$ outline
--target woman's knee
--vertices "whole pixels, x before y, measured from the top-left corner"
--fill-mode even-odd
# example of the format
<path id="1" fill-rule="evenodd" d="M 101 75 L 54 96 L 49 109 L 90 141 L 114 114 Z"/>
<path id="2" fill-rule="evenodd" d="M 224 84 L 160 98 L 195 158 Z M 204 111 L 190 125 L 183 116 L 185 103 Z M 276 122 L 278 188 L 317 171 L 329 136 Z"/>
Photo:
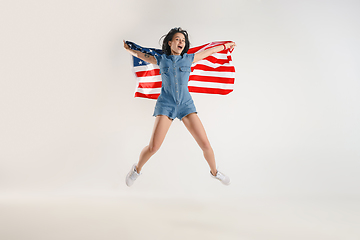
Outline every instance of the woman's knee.
<path id="1" fill-rule="evenodd" d="M 200 146 L 203 151 L 206 152 L 213 151 L 213 150 L 209 141 L 206 141 L 200 144 L 202 145 Z"/>
<path id="2" fill-rule="evenodd" d="M 149 151 L 151 154 L 155 154 L 160 148 L 161 144 L 157 144 L 151 143 L 149 145 Z"/>

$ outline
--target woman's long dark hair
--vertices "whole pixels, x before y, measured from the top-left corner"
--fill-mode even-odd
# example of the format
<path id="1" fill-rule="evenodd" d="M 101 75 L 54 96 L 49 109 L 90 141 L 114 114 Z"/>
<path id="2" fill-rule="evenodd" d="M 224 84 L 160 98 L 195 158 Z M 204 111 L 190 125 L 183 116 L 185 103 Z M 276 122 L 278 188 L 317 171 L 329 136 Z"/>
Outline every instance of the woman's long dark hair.
<path id="1" fill-rule="evenodd" d="M 185 37 L 185 46 L 181 54 L 181 55 L 186 54 L 190 47 L 190 43 L 187 31 L 182 29 L 179 26 L 178 28 L 174 28 L 170 30 L 167 34 L 161 37 L 160 40 L 160 42 L 163 37 L 164 39 L 163 38 L 162 48 L 163 52 L 167 55 L 171 55 L 171 49 L 168 43 L 170 41 L 172 41 L 173 37 L 176 33 L 182 33 Z"/>

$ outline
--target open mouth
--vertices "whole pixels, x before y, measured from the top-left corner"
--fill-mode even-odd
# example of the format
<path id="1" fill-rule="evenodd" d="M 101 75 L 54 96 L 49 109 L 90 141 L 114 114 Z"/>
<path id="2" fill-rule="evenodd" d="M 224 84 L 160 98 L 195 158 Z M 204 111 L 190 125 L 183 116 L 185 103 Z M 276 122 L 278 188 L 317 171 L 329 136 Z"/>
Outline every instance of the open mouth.
<path id="1" fill-rule="evenodd" d="M 183 49 L 183 46 L 178 46 L 178 49 L 181 50 Z"/>

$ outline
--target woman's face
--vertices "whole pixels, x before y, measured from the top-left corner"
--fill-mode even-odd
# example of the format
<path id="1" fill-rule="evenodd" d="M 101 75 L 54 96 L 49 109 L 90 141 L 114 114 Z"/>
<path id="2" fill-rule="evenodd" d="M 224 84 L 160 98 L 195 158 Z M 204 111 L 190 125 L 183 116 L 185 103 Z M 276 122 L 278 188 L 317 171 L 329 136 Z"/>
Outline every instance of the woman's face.
<path id="1" fill-rule="evenodd" d="M 167 43 L 169 44 L 171 50 L 171 54 L 174 55 L 180 55 L 185 47 L 186 46 L 185 41 L 185 35 L 179 32 L 175 34 L 174 33 L 173 39 Z"/>

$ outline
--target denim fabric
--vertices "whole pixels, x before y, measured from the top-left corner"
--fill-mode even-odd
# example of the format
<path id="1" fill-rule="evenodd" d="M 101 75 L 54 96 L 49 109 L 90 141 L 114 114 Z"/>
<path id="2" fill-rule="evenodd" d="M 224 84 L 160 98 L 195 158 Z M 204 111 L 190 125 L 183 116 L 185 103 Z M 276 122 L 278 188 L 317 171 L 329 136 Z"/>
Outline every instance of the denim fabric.
<path id="1" fill-rule="evenodd" d="M 161 93 L 157 100 L 153 116 L 161 115 L 165 115 L 172 119 L 179 118 L 180 120 L 185 116 L 196 111 L 194 103 L 188 89 L 188 82 L 191 70 L 191 66 L 194 58 L 194 54 L 186 54 L 186 52 L 183 56 L 179 55 L 168 55 L 164 54 L 160 55 L 154 55 L 160 68 L 160 72 L 162 80 L 162 84 Z"/>

